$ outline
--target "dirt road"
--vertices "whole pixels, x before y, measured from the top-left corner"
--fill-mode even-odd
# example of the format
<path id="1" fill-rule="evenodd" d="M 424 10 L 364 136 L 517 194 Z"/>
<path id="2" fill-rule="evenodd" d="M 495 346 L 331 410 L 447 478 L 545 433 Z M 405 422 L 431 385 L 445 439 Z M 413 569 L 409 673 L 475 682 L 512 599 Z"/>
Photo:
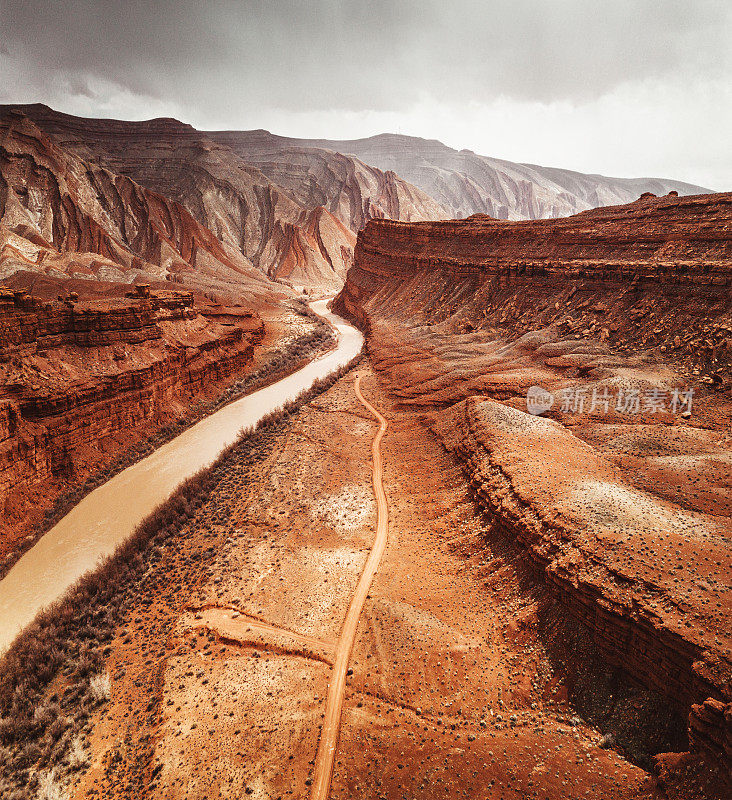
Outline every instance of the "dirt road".
<path id="1" fill-rule="evenodd" d="M 388 531 L 388 508 L 382 476 L 381 440 L 387 428 L 387 421 L 363 396 L 360 389 L 361 375 L 355 379 L 354 390 L 359 400 L 381 424 L 372 444 L 373 471 L 372 476 L 373 488 L 377 506 L 377 522 L 376 533 L 372 548 L 350 604 L 337 645 L 335 661 L 328 691 L 326 707 L 316 760 L 312 786 L 312 800 L 326 800 L 329 795 L 342 712 L 348 665 L 361 613 L 374 576 L 386 547 Z"/>

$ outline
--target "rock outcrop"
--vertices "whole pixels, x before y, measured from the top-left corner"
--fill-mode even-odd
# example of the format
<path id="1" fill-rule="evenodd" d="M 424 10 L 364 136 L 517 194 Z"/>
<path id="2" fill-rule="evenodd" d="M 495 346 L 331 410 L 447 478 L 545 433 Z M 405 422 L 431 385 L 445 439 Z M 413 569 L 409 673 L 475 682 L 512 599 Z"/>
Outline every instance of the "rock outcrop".
<path id="1" fill-rule="evenodd" d="M 243 292 L 265 294 L 272 291 L 271 284 L 235 249 L 228 246 L 197 221 L 182 205 L 131 180 L 65 150 L 26 117 L 16 115 L 0 125 L 0 268 L 5 275 L 30 266 L 41 272 L 49 270 L 72 276 L 105 280 L 132 280 L 139 275 L 160 280 L 192 280 L 200 285 L 238 284 Z"/>
<path id="2" fill-rule="evenodd" d="M 265 331 L 261 320 L 255 313 L 228 314 L 226 323 L 202 315 L 189 292 L 140 289 L 129 296 L 80 301 L 75 293 L 53 302 L 16 290 L 0 289 L 0 506 L 9 511 L 6 520 L 12 519 L 19 496 L 52 477 L 73 478 L 89 462 L 94 463 L 96 452 L 111 449 L 113 442 L 165 418 L 174 406 L 182 408 L 187 400 L 248 372 L 253 361 L 254 346 L 261 341 Z M 11 541 L 3 537 L 2 544 L 6 550 Z"/>
<path id="3" fill-rule="evenodd" d="M 184 207 L 202 227 L 212 232 L 221 243 L 265 275 L 293 285 L 318 285 L 339 289 L 352 260 L 355 233 L 371 218 L 387 217 L 408 220 L 445 218 L 449 214 L 437 202 L 392 173 L 385 173 L 353 158 L 323 150 L 290 148 L 271 152 L 238 145 L 238 134 L 220 135 L 199 131 L 175 120 L 159 119 L 143 122 L 82 119 L 52 111 L 43 105 L 0 107 L 0 119 L 23 113 L 64 149 L 119 176 L 125 176 Z"/>
<path id="4" fill-rule="evenodd" d="M 557 221 L 501 222 L 480 215 L 464 221 L 408 224 L 373 220 L 359 236 L 354 263 L 336 306 L 366 327 L 372 360 L 403 404 L 421 409 L 446 446 L 462 457 L 477 499 L 494 521 L 495 531 L 526 553 L 533 567 L 533 582 L 547 592 L 560 612 L 584 628 L 600 660 L 612 670 L 661 697 L 687 719 L 689 744 L 693 751 L 729 768 L 731 762 L 732 598 L 725 576 L 729 566 L 732 508 L 729 481 L 729 426 L 732 415 L 732 296 L 732 195 L 644 197 L 629 205 L 593 210 Z M 527 389 L 542 386 L 555 400 L 543 419 L 527 413 Z M 695 404 L 684 411 L 668 400 L 690 386 Z M 666 398 L 664 407 L 652 407 L 646 397 Z M 636 395 L 636 407 L 618 400 Z"/>
<path id="5" fill-rule="evenodd" d="M 403 313 L 428 314 L 431 321 L 450 319 L 466 328 L 523 329 L 555 326 L 566 335 L 598 337 L 603 346 L 612 345 L 629 351 L 653 347 L 668 360 L 685 361 L 713 384 L 731 382 L 732 329 L 729 319 L 732 193 L 681 198 L 645 196 L 630 204 L 588 211 L 565 219 L 505 223 L 480 215 L 467 220 L 407 225 L 388 221 L 372 221 L 358 240 L 355 262 L 339 300 L 340 307 L 365 322 L 369 307 L 378 307 L 388 314 L 379 298 L 386 291 L 399 291 Z"/>
<path id="6" fill-rule="evenodd" d="M 732 672 L 729 595 L 725 588 L 732 527 L 711 516 L 690 513 L 629 485 L 618 468 L 560 424 L 490 400 L 472 398 L 459 404 L 434 424 L 446 446 L 464 459 L 471 483 L 482 505 L 510 538 L 525 547 L 539 579 L 546 585 L 561 609 L 590 631 L 593 643 L 603 661 L 671 702 L 688 718 L 691 744 L 714 759 L 732 759 L 732 694 L 728 683 Z M 680 565 L 686 573 L 679 579 Z"/>
<path id="7" fill-rule="evenodd" d="M 305 207 L 322 206 L 354 232 L 360 231 L 370 219 L 384 218 L 404 221 L 435 220 L 450 217 L 450 211 L 427 193 L 406 181 L 391 168 L 383 171 L 352 155 L 346 155 L 334 148 L 320 148 L 304 140 L 301 145 L 295 140 L 274 136 L 266 131 L 236 132 L 238 131 L 208 132 L 209 138 L 227 146 L 245 161 L 257 166 L 271 180 L 288 191 Z"/>

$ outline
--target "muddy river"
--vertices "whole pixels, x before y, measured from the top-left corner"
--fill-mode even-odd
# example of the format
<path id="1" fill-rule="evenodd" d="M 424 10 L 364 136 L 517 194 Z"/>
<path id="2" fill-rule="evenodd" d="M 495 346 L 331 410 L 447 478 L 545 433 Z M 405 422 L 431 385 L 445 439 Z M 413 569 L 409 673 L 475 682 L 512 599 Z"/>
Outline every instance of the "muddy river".
<path id="1" fill-rule="evenodd" d="M 326 309 L 326 300 L 312 302 L 312 308 L 331 322 L 338 331 L 337 348 L 276 383 L 233 402 L 190 428 L 149 456 L 123 471 L 88 495 L 19 560 L 0 583 L 0 653 L 6 650 L 19 631 L 31 621 L 41 609 L 59 599 L 77 579 L 112 553 L 157 506 L 169 497 L 179 484 L 213 462 L 223 450 L 235 441 L 242 430 L 254 426 L 262 417 L 296 397 L 311 386 L 315 380 L 329 375 L 351 360 L 362 348 L 364 338 L 358 330 Z"/>

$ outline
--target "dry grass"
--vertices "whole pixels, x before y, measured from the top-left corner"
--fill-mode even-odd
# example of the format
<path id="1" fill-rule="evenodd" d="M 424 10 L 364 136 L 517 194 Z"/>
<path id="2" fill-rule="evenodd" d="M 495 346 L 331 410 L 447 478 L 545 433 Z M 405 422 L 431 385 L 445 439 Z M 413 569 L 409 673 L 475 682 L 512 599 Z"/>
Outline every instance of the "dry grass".
<path id="1" fill-rule="evenodd" d="M 109 699 L 111 691 L 111 681 L 109 673 L 106 671 L 92 677 L 90 681 L 90 692 L 93 698 L 98 702 Z"/>
<path id="2" fill-rule="evenodd" d="M 38 800 L 65 800 L 68 796 L 65 790 L 57 781 L 54 769 L 46 773 L 39 779 L 38 794 L 37 793 Z"/>
<path id="3" fill-rule="evenodd" d="M 63 797 L 55 794 L 85 762 L 79 736 L 89 728 L 90 715 L 109 698 L 110 680 L 104 665 L 117 624 L 123 621 L 129 603 L 134 602 L 134 586 L 155 554 L 186 527 L 209 497 L 232 460 L 253 449 L 258 436 L 272 436 L 301 407 L 330 387 L 358 361 L 360 357 L 262 420 L 256 429 L 245 432 L 214 464 L 182 484 L 171 497 L 142 522 L 131 536 L 100 567 L 82 577 L 57 603 L 43 612 L 20 634 L 0 663 L 0 797 L 19 800 L 36 796 Z M 50 693 L 49 684 L 61 673 L 66 687 L 62 694 Z"/>

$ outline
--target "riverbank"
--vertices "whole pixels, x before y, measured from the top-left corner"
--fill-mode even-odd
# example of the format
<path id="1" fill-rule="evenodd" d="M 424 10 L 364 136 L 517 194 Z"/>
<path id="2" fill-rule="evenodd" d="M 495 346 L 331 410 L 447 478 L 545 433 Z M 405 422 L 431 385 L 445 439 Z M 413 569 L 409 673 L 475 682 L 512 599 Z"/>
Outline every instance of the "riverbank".
<path id="1" fill-rule="evenodd" d="M 265 333 L 244 376 L 233 382 L 214 381 L 189 399 L 190 405 L 182 401 L 169 406 L 160 425 L 144 422 L 113 441 L 108 441 L 92 462 L 75 470 L 74 475 L 47 480 L 32 492 L 33 508 L 23 519 L 6 518 L 0 537 L 0 581 L 7 574 L 20 557 L 86 496 L 95 489 L 230 402 L 266 387 L 297 371 L 310 361 L 334 349 L 337 342 L 332 326 L 312 311 L 307 304 L 301 303 L 275 317 L 268 317 Z"/>
<path id="2" fill-rule="evenodd" d="M 0 287 L 0 510 L 0 560 L 12 549 L 12 540 L 26 527 L 39 521 L 42 507 L 66 486 L 78 482 L 145 433 L 185 412 L 188 406 L 252 371 L 256 350 L 265 336 L 263 319 L 253 309 L 236 305 L 224 318 L 187 291 L 152 290 L 141 285 L 139 294 L 134 291 L 120 297 L 92 298 L 74 292 L 49 299 Z"/>
<path id="3" fill-rule="evenodd" d="M 260 430 L 211 473 L 212 483 L 162 512 L 146 545 L 134 551 L 114 581 L 95 580 L 91 602 L 71 600 L 74 611 L 60 618 L 62 627 L 37 662 L 49 675 L 44 691 L 27 703 L 7 685 L 1 696 L 18 698 L 11 718 L 45 718 L 47 706 L 65 721 L 63 745 L 50 741 L 60 727 L 45 726 L 39 752 L 59 760 L 38 762 L 40 778 L 56 763 L 55 784 L 70 787 L 69 798 L 200 800 L 218 796 L 309 797 L 336 641 L 373 540 L 376 515 L 371 484 L 371 447 L 377 426 L 352 391 L 355 373 L 362 374 L 362 393 L 390 422 L 381 445 L 390 518 L 388 545 L 367 598 L 350 661 L 331 792 L 333 800 L 461 797 L 623 800 L 707 800 L 724 796 L 692 757 L 683 757 L 673 785 L 664 789 L 652 774 L 629 761 L 619 743 L 590 721 L 593 706 L 615 693 L 614 719 L 627 735 L 664 736 L 662 711 L 640 687 L 598 682 L 603 676 L 577 646 L 567 651 L 565 619 L 544 613 L 549 596 L 534 579 L 523 548 L 498 531 L 475 503 L 460 459 L 446 450 L 418 412 L 403 408 L 390 383 L 363 364 L 288 417 Z M 594 687 L 584 711 L 577 706 L 572 692 L 581 685 Z M 96 675 L 109 676 L 108 699 L 95 700 Z M 44 667 L 60 651 L 61 675 Z M 16 665 L 30 664 L 27 650 L 17 652 Z M 22 756 L 12 745 L 8 750 L 17 763 Z M 16 686 L 32 685 L 22 673 Z"/>
<path id="4" fill-rule="evenodd" d="M 232 402 L 187 430 L 175 439 L 105 483 L 85 498 L 37 543 L 34 548 L 23 556 L 0 583 L 0 651 L 10 643 L 18 630 L 30 622 L 38 611 L 52 603 L 85 572 L 112 553 L 157 506 L 171 495 L 178 485 L 211 463 L 237 439 L 242 429 L 254 427 L 271 412 L 296 399 L 316 381 L 335 372 L 359 353 L 363 342 L 361 333 L 326 310 L 327 300 L 312 303 L 313 310 L 327 318 L 338 331 L 339 341 L 335 350 L 309 363 L 299 371 L 272 385 Z M 47 569 L 48 563 L 54 565 L 52 572 Z"/>
<path id="5" fill-rule="evenodd" d="M 255 430 L 244 434 L 210 466 L 182 484 L 167 501 L 155 510 L 100 568 L 86 575 L 59 602 L 43 613 L 17 638 L 0 663 L 0 767 L 4 768 L 0 790 L 17 799 L 33 796 L 43 781 L 62 788 L 87 766 L 85 750 L 91 717 L 98 715 L 109 699 L 115 679 L 124 678 L 126 667 L 110 676 L 109 658 L 115 633 L 142 607 L 163 605 L 175 619 L 180 589 L 192 590 L 209 576 L 207 567 L 233 529 L 225 523 L 227 508 L 223 500 L 232 491 L 228 479 L 236 475 L 237 486 L 242 486 L 241 473 L 267 457 L 297 409 L 320 395 L 350 367 L 345 365 L 278 410 L 262 419 Z M 167 637 L 158 617 L 145 630 L 150 646 L 157 651 Z M 126 774 L 137 789 L 128 796 L 139 797 L 147 774 L 133 766 Z M 153 695 L 132 712 L 136 723 L 141 725 L 155 706 Z M 159 672 L 145 668 L 146 687 L 154 692 Z M 145 647 L 128 649 L 132 660 L 151 651 Z M 123 645 L 133 640 L 123 634 Z M 199 525 L 191 531 L 194 518 Z"/>

